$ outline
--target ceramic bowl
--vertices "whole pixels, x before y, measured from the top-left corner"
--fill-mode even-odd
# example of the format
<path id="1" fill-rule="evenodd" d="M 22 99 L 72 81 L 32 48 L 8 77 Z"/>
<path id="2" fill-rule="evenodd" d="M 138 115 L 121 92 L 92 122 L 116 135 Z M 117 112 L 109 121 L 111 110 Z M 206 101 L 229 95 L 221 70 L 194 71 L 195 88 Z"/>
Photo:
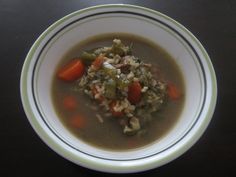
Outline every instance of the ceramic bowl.
<path id="1" fill-rule="evenodd" d="M 94 170 L 117 173 L 126 173 L 142 171 L 158 167 L 175 159 L 188 150 L 200 137 L 207 127 L 212 117 L 216 103 L 217 91 L 216 77 L 209 56 L 199 41 L 184 27 L 174 20 L 159 12 L 142 7 L 121 4 L 119 5 L 106 5 L 96 6 L 77 11 L 64 17 L 53 24 L 47 29 L 42 34 L 33 45 L 26 58 L 22 71 L 20 88 L 22 101 L 25 112 L 30 123 L 36 132 L 47 145 L 60 155 L 69 160 L 77 164 Z M 76 44 L 97 34 L 116 33 L 129 33 L 146 38 L 157 44 L 166 50 L 174 59 L 177 64 L 180 68 L 184 78 L 186 92 L 185 95 L 186 98 L 183 110 L 177 123 L 164 137 L 155 143 L 138 149 L 123 151 L 111 151 L 97 148 L 83 142 L 70 133 L 60 121 L 54 109 L 51 94 L 51 84 L 57 64 L 63 55 Z"/>

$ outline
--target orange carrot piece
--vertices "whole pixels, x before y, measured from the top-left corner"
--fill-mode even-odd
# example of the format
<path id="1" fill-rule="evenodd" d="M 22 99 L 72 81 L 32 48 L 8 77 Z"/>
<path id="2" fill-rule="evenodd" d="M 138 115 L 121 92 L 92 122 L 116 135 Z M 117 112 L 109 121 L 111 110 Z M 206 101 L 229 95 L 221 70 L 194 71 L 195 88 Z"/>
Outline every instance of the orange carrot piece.
<path id="1" fill-rule="evenodd" d="M 175 100 L 179 99 L 181 96 L 181 94 L 179 90 L 176 86 L 177 85 L 175 85 L 172 83 L 168 83 L 167 88 L 167 92 L 170 99 Z"/>
<path id="2" fill-rule="evenodd" d="M 129 100 L 131 104 L 137 104 L 141 99 L 141 92 L 142 88 L 139 82 L 137 81 L 134 82 L 129 85 L 128 92 L 128 100 Z"/>
<path id="3" fill-rule="evenodd" d="M 63 67 L 59 70 L 58 74 L 58 78 L 65 81 L 73 81 L 80 78 L 84 74 L 85 70 L 85 66 L 84 65 L 80 59 L 75 59 L 73 60 L 68 63 Z"/>
<path id="4" fill-rule="evenodd" d="M 73 116 L 70 120 L 71 127 L 72 126 L 75 128 L 84 128 L 86 124 L 85 118 L 83 116 L 79 115 L 77 115 Z"/>
<path id="5" fill-rule="evenodd" d="M 65 96 L 63 99 L 63 107 L 68 110 L 75 110 L 76 106 L 77 108 L 78 103 L 75 97 L 68 95 L 69 96 Z"/>
<path id="6" fill-rule="evenodd" d="M 100 69 L 102 65 L 105 60 L 104 61 L 104 57 L 105 56 L 101 55 L 97 57 L 92 63 L 93 68 L 96 70 Z"/>

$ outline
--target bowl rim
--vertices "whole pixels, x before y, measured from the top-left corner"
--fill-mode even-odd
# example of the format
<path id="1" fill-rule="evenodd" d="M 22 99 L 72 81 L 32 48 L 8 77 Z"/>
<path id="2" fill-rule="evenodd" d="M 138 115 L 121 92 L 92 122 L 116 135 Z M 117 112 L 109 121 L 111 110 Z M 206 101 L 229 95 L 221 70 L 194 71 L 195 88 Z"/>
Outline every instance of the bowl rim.
<path id="1" fill-rule="evenodd" d="M 213 115 L 216 103 L 217 97 L 217 83 L 216 79 L 215 72 L 210 59 L 207 53 L 202 45 L 194 35 L 188 30 L 183 26 L 171 18 L 157 11 L 144 7 L 134 5 L 126 4 L 108 4 L 104 5 L 99 5 L 93 6 L 76 11 L 60 19 L 47 28 L 38 38 L 34 43 L 31 48 L 27 55 L 22 69 L 20 81 L 20 90 L 23 107 L 29 122 L 40 138 L 52 149 L 60 155 L 69 160 L 75 163 L 88 168 L 95 170 L 109 172 L 122 173 L 143 171 L 157 167 L 167 163 L 173 160 L 178 157 L 189 149 L 201 136 L 204 132 L 208 125 Z M 154 161 L 147 163 L 142 163 L 134 164 L 134 166 L 117 166 L 107 163 L 100 163 L 93 159 L 88 159 L 85 157 L 80 157 L 82 156 L 75 157 L 74 153 L 68 151 L 62 147 L 48 135 L 41 125 L 37 122 L 37 118 L 34 114 L 34 109 L 33 111 L 30 105 L 30 101 L 27 97 L 27 81 L 28 69 L 31 61 L 34 55 L 41 43 L 46 37 L 51 32 L 58 26 L 69 19 L 75 16 L 78 16 L 88 11 L 91 11 L 102 8 L 131 8 L 141 10 L 141 11 L 150 13 L 156 16 L 160 16 L 166 20 L 171 22 L 179 28 L 183 30 L 199 48 L 204 56 L 205 61 L 206 60 L 208 68 L 210 72 L 211 81 L 212 89 L 212 97 L 210 101 L 209 107 L 205 117 L 197 131 L 185 145 L 170 155 L 172 156 L 164 159 L 158 164 Z"/>

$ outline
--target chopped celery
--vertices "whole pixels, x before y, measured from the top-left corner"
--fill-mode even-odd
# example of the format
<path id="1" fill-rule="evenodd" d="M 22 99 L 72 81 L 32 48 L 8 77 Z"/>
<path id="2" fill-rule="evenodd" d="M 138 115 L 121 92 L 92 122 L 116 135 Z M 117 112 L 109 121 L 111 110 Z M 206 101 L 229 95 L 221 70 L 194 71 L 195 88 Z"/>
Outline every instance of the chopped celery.
<path id="1" fill-rule="evenodd" d="M 113 79 L 109 79 L 105 84 L 105 96 L 108 98 L 112 99 L 116 98 L 116 83 Z"/>

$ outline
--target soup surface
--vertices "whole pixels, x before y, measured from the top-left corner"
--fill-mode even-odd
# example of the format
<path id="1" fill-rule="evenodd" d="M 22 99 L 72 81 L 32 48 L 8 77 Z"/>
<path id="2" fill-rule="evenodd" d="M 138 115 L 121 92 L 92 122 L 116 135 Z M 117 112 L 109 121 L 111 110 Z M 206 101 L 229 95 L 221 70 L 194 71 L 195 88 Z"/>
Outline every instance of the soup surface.
<path id="1" fill-rule="evenodd" d="M 139 148 L 159 140 L 173 127 L 178 120 L 184 105 L 184 83 L 182 75 L 177 65 L 169 54 L 159 46 L 145 39 L 133 35 L 120 33 L 121 34 L 109 34 L 92 37 L 79 43 L 72 48 L 62 57 L 55 73 L 55 77 L 52 83 L 52 97 L 55 109 L 64 126 L 77 137 L 87 143 L 104 149 L 115 150 L 123 150 Z M 151 73 L 148 77 L 153 83 L 147 83 L 146 78 L 140 78 L 147 73 Z M 76 67 L 80 68 L 82 64 L 84 69 L 80 71 L 76 70 L 77 76 L 73 77 L 74 71 Z M 126 82 L 120 84 L 120 75 L 128 78 Z M 124 50 L 113 50 L 115 45 L 122 46 Z M 99 82 L 105 84 L 105 90 L 95 84 Z M 112 77 L 111 73 L 114 69 L 117 73 L 116 78 Z M 101 74 L 102 71 L 109 76 L 106 77 Z M 119 106 L 126 104 L 125 109 Z M 100 67 L 95 69 L 95 64 Z M 114 59 L 118 60 L 114 65 Z M 146 72 L 145 74 L 139 73 L 142 71 Z M 125 60 L 129 62 L 124 65 Z M 133 73 L 130 71 L 133 66 Z M 155 97 L 150 97 L 151 93 Z M 90 81 L 83 82 L 87 79 Z M 101 93 L 97 94 L 100 89 Z M 138 66 L 134 65 L 138 62 Z"/>

